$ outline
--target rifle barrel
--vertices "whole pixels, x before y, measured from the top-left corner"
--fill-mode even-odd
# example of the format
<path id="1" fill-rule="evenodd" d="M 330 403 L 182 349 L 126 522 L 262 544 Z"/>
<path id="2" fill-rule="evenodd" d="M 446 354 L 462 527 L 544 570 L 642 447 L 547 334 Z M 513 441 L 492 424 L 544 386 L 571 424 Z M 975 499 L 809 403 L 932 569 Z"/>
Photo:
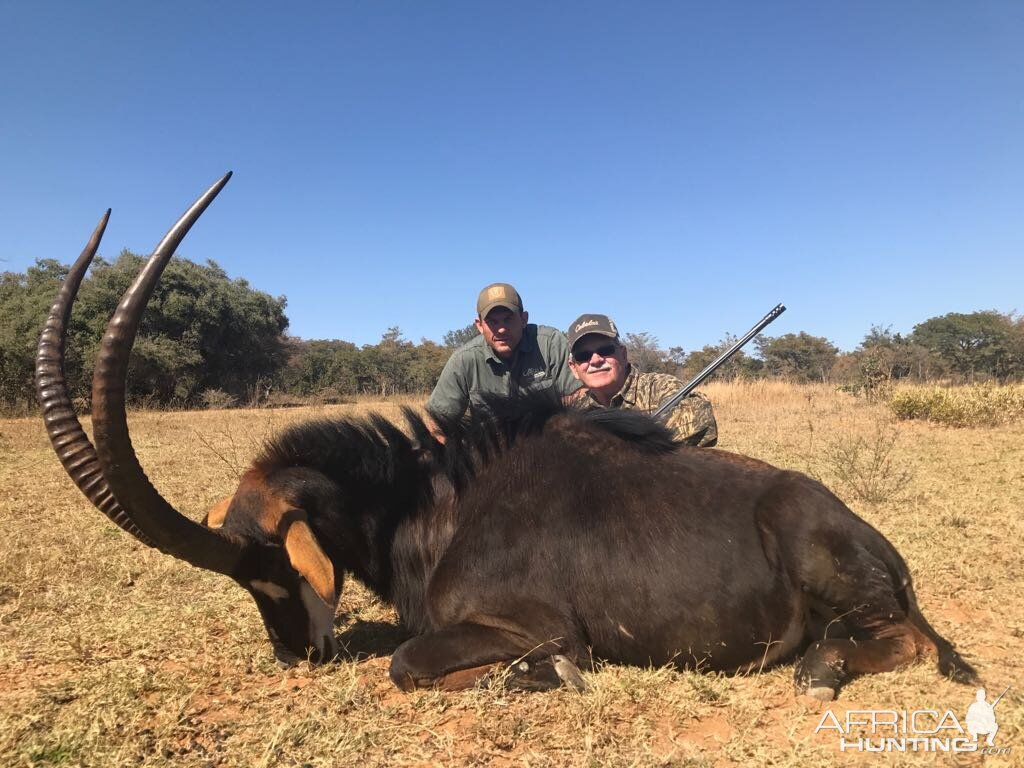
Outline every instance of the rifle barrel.
<path id="1" fill-rule="evenodd" d="M 994 710 L 995 707 L 1003 697 L 1008 690 L 1009 690 L 1010 686 L 1008 685 L 1000 695 L 996 699 L 991 705 Z"/>
<path id="2" fill-rule="evenodd" d="M 653 418 L 661 420 L 687 396 L 719 367 L 743 347 L 750 340 L 785 311 L 786 307 L 780 303 L 767 314 L 741 338 L 727 350 L 722 353 L 653 413 Z"/>

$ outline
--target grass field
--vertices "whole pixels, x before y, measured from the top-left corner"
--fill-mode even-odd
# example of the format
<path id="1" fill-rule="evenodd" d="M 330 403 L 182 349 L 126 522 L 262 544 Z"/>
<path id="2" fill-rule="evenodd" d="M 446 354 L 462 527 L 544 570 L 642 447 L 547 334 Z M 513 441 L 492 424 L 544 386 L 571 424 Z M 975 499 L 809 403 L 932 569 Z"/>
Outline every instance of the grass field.
<path id="1" fill-rule="evenodd" d="M 233 584 L 143 547 L 96 512 L 63 474 L 37 418 L 0 420 L 0 677 L 0 766 L 64 765 L 295 766 L 486 765 L 507 766 L 785 766 L 947 764 L 1024 765 L 1024 423 L 958 430 L 920 422 L 897 422 L 886 409 L 826 388 L 764 383 L 708 386 L 719 420 L 721 446 L 820 478 L 897 545 L 912 569 L 923 613 L 976 665 L 992 698 L 1012 685 L 998 707 L 998 745 L 1011 748 L 1008 756 L 840 753 L 836 731 L 814 734 L 827 708 L 841 719 L 849 709 L 953 710 L 961 720 L 976 692 L 940 678 L 930 662 L 851 681 L 830 706 L 794 697 L 791 664 L 738 678 L 616 666 L 587 674 L 589 693 L 512 694 L 500 690 L 400 693 L 387 678 L 388 656 L 402 639 L 391 609 L 348 580 L 335 628 L 350 658 L 322 668 L 277 669 L 252 599 Z M 312 409 L 131 414 L 134 447 L 152 480 L 179 509 L 197 517 L 229 491 L 262 439 L 289 423 L 314 415 L 358 415 L 370 405 Z M 398 415 L 394 404 L 378 404 L 385 415 Z"/>

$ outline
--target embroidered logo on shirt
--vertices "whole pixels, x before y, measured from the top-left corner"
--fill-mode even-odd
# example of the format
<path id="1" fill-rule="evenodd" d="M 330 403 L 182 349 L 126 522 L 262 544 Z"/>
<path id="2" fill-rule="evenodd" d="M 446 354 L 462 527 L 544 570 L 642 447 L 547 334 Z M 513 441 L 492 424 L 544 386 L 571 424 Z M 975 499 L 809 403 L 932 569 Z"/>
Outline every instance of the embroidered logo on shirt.
<path id="1" fill-rule="evenodd" d="M 547 371 L 543 369 L 525 369 L 520 376 L 523 381 L 540 380 L 547 376 Z"/>

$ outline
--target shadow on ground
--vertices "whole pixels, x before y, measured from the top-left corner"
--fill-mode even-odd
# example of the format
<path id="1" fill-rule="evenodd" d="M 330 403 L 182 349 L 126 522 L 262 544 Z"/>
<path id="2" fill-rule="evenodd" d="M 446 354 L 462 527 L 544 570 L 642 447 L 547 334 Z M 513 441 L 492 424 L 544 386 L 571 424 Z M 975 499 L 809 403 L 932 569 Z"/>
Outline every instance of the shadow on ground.
<path id="1" fill-rule="evenodd" d="M 390 656 L 410 635 L 407 631 L 398 625 L 390 622 L 357 620 L 336 636 L 340 654 L 357 660 L 381 656 Z"/>

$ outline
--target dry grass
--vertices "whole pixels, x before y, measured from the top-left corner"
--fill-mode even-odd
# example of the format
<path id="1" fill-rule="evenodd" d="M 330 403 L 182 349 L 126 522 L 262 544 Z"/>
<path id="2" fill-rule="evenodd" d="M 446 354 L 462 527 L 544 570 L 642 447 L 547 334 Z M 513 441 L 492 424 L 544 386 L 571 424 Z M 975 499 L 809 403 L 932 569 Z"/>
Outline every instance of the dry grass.
<path id="1" fill-rule="evenodd" d="M 1018 384 L 1006 385 L 984 384 L 949 387 L 914 385 L 901 385 L 892 392 L 888 399 L 889 407 L 899 419 L 920 419 L 955 427 L 974 426 L 992 426 L 1024 419 L 1024 385 Z"/>
<path id="2" fill-rule="evenodd" d="M 0 544 L 0 765 L 346 766 L 423 765 L 625 766 L 825 766 L 852 762 L 935 763 L 924 754 L 883 758 L 839 753 L 834 735 L 813 734 L 824 708 L 793 698 L 790 665 L 739 678 L 611 666 L 588 676 L 592 691 L 520 695 L 496 691 L 399 693 L 387 679 L 388 655 L 401 640 L 390 609 L 353 584 L 347 585 L 336 629 L 351 658 L 325 668 L 277 670 L 251 599 L 225 579 L 195 570 L 139 545 L 97 514 L 67 480 L 50 450 L 38 419 L 0 420 L 0 515 L 6 535 Z M 924 613 L 975 662 L 991 691 L 1014 685 L 999 706 L 999 743 L 1014 747 L 1009 758 L 990 758 L 992 765 L 1021 764 L 1024 754 L 1024 568 L 1020 550 L 1024 535 L 1024 425 L 951 430 L 921 422 L 896 422 L 886 408 L 818 387 L 760 383 L 708 386 L 718 414 L 723 447 L 812 473 L 831 485 L 897 545 L 915 573 Z M 148 473 L 174 504 L 196 516 L 229 491 L 261 439 L 292 421 L 318 414 L 359 413 L 368 408 L 363 404 L 312 409 L 132 414 L 133 441 Z M 966 710 L 974 691 L 940 679 L 930 664 L 852 681 L 832 709 L 867 708 Z M 856 486 L 873 477 L 870 498 L 858 500 Z"/>

